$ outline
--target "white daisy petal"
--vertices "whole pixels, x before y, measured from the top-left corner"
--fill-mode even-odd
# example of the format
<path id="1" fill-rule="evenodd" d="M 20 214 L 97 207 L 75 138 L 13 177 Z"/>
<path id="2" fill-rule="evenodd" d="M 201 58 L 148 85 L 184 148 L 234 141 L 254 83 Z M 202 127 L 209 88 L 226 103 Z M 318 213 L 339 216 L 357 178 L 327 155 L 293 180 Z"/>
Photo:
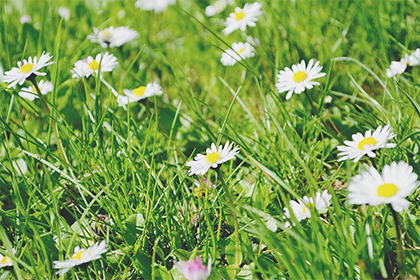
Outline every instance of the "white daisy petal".
<path id="1" fill-rule="evenodd" d="M 247 26 L 253 27 L 257 25 L 254 23 L 258 20 L 257 17 L 262 14 L 261 10 L 262 6 L 259 2 L 257 2 L 250 4 L 245 4 L 244 8 L 242 9 L 238 7 L 235 8 L 235 12 L 230 14 L 225 23 L 226 27 L 222 32 L 227 35 L 238 29 L 245 31 Z"/>
<path id="2" fill-rule="evenodd" d="M 241 42 L 237 43 L 233 43 L 232 45 L 232 49 L 228 49 L 223 53 L 222 54 L 221 61 L 224 66 L 232 66 L 237 62 L 247 58 L 252 57 L 254 56 L 254 52 L 253 54 L 254 49 L 248 42 L 242 43 L 244 42 Z"/>
<path id="3" fill-rule="evenodd" d="M 63 261 L 54 261 L 53 263 L 55 269 L 60 269 L 56 273 L 59 275 L 61 275 L 68 271 L 73 267 L 100 258 L 103 253 L 107 252 L 108 248 L 107 249 L 107 244 L 104 240 L 99 244 L 97 243 L 91 247 L 87 249 L 81 249 L 78 247 L 75 248 L 74 253 L 70 259 Z"/>
<path id="4" fill-rule="evenodd" d="M 123 106 L 133 102 L 137 102 L 138 101 L 154 95 L 161 95 L 163 94 L 161 86 L 157 83 L 155 82 L 151 83 L 150 83 L 145 86 L 140 86 L 133 90 L 123 89 L 124 95 L 118 95 L 117 100 L 118 106 Z"/>
<path id="5" fill-rule="evenodd" d="M 138 38 L 139 34 L 135 31 L 127 27 L 123 26 L 115 28 L 112 26 L 100 31 L 96 28 L 93 28 L 94 32 L 93 34 L 87 36 L 88 39 L 95 43 L 99 43 L 103 48 L 110 47 L 119 47 L 128 42 Z"/>
<path id="6" fill-rule="evenodd" d="M 74 64 L 74 68 L 71 71 L 73 78 L 78 78 L 85 77 L 87 78 L 95 73 L 97 75 L 100 69 L 100 73 L 107 72 L 112 72 L 118 64 L 117 58 L 113 55 L 107 52 L 105 53 L 96 55 L 95 59 L 90 56 L 87 58 L 78 61 Z"/>
<path id="7" fill-rule="evenodd" d="M 175 4 L 176 0 L 138 0 L 135 4 L 136 7 L 141 9 L 144 10 L 151 11 L 153 10 L 157 13 L 165 11 L 169 5 L 174 4 Z"/>
<path id="8" fill-rule="evenodd" d="M 206 148 L 206 155 L 199 154 L 192 160 L 186 163 L 186 166 L 190 167 L 188 175 L 190 176 L 195 174 L 199 175 L 203 175 L 211 168 L 217 168 L 221 164 L 229 160 L 234 159 L 239 152 L 239 146 L 235 146 L 232 150 L 234 143 L 229 144 L 229 141 L 227 141 L 224 147 L 221 145 L 217 148 L 214 143 L 211 144 L 211 148 Z"/>
<path id="9" fill-rule="evenodd" d="M 398 163 L 394 162 L 383 167 L 382 175 L 373 167 L 352 178 L 348 188 L 349 193 L 348 198 L 350 204 L 368 204 L 372 205 L 391 204 L 394 210 L 399 212 L 409 208 L 410 204 L 405 198 L 413 192 L 418 185 L 417 176 L 412 170 L 414 169 L 406 163 L 402 161 Z"/>
<path id="10" fill-rule="evenodd" d="M 359 131 L 357 134 L 353 134 L 352 137 L 353 141 L 344 141 L 345 146 L 338 146 L 337 148 L 341 153 L 338 154 L 339 158 L 338 161 L 341 161 L 349 159 L 353 159 L 354 162 L 356 162 L 365 155 L 367 155 L 372 158 L 376 156 L 373 151 L 383 148 L 392 148 L 396 146 L 394 143 L 385 143 L 396 136 L 392 131 L 392 128 L 387 124 L 383 129 L 380 125 L 372 135 L 371 130 L 366 131 L 364 137 Z"/>
<path id="11" fill-rule="evenodd" d="M 390 78 L 403 73 L 407 67 L 408 62 L 409 60 L 409 58 L 406 54 L 404 58 L 403 58 L 399 61 L 392 61 L 390 67 L 391 68 L 386 69 L 386 75 L 389 79 Z"/>
<path id="12" fill-rule="evenodd" d="M 28 88 L 22 88 L 20 92 L 18 93 L 19 95 L 20 96 L 29 100 L 32 101 L 37 98 L 38 98 L 38 94 L 34 86 L 32 85 Z M 51 82 L 50 81 L 46 81 L 42 80 L 38 82 L 38 87 L 40 90 L 42 95 L 45 95 L 53 90 L 53 86 Z"/>
<path id="13" fill-rule="evenodd" d="M 291 70 L 288 66 L 284 70 L 280 70 L 278 76 L 277 74 L 278 80 L 276 86 L 279 93 L 286 92 L 287 90 L 286 100 L 289 100 L 294 93 L 298 94 L 302 93 L 306 89 L 311 89 L 315 85 L 319 85 L 319 83 L 311 80 L 327 75 L 325 73 L 319 72 L 322 70 L 322 66 L 318 66 L 319 62 L 314 63 L 312 58 L 307 65 L 303 59 L 299 64 L 292 65 Z"/>
<path id="14" fill-rule="evenodd" d="M 18 67 L 13 67 L 10 71 L 6 71 L 3 78 L 3 82 L 10 83 L 8 88 L 15 87 L 18 82 L 21 86 L 27 78 L 34 77 L 31 75 L 42 76 L 47 74 L 45 73 L 37 71 L 44 67 L 54 63 L 55 62 L 47 62 L 53 58 L 47 53 L 43 52 L 39 59 L 39 61 L 37 57 L 29 57 L 27 61 L 26 59 L 17 63 Z"/>

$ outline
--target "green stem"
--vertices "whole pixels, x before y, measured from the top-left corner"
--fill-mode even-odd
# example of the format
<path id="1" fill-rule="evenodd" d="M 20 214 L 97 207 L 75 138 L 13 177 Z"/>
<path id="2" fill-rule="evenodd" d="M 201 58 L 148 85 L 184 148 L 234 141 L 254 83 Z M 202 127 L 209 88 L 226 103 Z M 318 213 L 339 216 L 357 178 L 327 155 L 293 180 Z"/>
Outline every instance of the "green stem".
<path id="1" fill-rule="evenodd" d="M 405 276 L 405 266 L 404 259 L 402 242 L 400 225 L 398 213 L 393 209 L 391 205 L 389 203 L 389 207 L 392 214 L 394 220 L 397 238 L 397 259 L 399 266 L 399 276 L 402 280 Z"/>
<path id="2" fill-rule="evenodd" d="M 216 237 L 214 231 L 213 224 L 212 224 L 208 214 L 207 212 L 206 205 L 203 205 L 202 199 L 200 194 L 198 194 L 198 197 L 199 205 L 202 210 L 208 227 L 211 235 L 212 243 L 213 247 L 212 252 L 212 259 L 215 260 L 217 256 L 216 254 L 217 246 Z"/>
<path id="3" fill-rule="evenodd" d="M 52 124 L 58 148 L 64 160 L 68 163 L 68 161 L 63 148 L 61 141 L 59 137 L 58 129 L 55 120 L 51 114 L 51 110 L 50 110 L 46 101 L 43 95 L 42 94 L 37 82 L 36 81 L 35 76 L 31 77 L 31 76 L 27 78 L 27 79 L 32 82 L 33 85 L 43 106 L 45 110 L 52 120 Z"/>
<path id="4" fill-rule="evenodd" d="M 224 180 L 219 168 L 216 168 L 217 173 L 222 183 L 222 185 L 227 196 L 229 201 L 232 213 L 233 221 L 234 219 L 235 247 L 235 267 L 239 268 L 240 262 L 239 232 L 239 229 L 237 216 L 235 210 L 235 205 L 233 199 L 227 186 Z"/>

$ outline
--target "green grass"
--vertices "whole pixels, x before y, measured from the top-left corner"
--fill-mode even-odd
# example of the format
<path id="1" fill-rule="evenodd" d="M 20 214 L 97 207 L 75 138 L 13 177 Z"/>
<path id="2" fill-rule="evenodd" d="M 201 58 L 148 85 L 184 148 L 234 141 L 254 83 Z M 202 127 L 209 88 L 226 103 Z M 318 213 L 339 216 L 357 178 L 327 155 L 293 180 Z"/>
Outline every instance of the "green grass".
<path id="1" fill-rule="evenodd" d="M 405 160 L 419 174 L 420 125 L 419 68 L 414 66 L 395 81 L 384 76 L 389 64 L 420 46 L 419 5 L 411 1 L 278 1 L 262 0 L 264 14 L 260 16 L 256 27 L 224 36 L 221 31 L 232 7 L 209 19 L 203 12 L 209 1 L 180 0 L 163 13 L 146 12 L 134 7 L 134 1 L 22 1 L 21 6 L 12 0 L 2 0 L 0 4 L 0 63 L 6 72 L 20 60 L 49 51 L 56 63 L 48 68 L 46 78 L 54 83 L 54 91 L 46 96 L 52 114 L 47 114 L 40 100 L 31 102 L 18 96 L 19 88 L 6 90 L 7 84 L 1 83 L 0 121 L 0 253 L 13 256 L 14 268 L 0 269 L 0 279 L 57 279 L 52 261 L 70 258 L 75 246 L 86 247 L 103 240 L 108 242 L 109 250 L 101 259 L 67 272 L 61 279 L 183 279 L 173 262 L 201 256 L 206 261 L 213 258 L 211 279 L 395 279 L 398 275 L 396 231 L 388 206 L 366 207 L 348 205 L 345 185 L 371 162 L 366 156 L 359 162 L 337 162 L 337 147 L 356 133 L 389 123 L 396 134 L 396 148 L 378 151 L 376 161 L 379 170 L 393 161 Z M 111 73 L 101 73 L 102 77 L 118 91 L 157 80 L 165 93 L 141 103 L 130 104 L 126 110 L 117 106 L 113 93 L 96 78 L 72 79 L 70 72 L 75 61 L 104 51 L 100 46 L 86 39 L 93 27 L 104 28 L 109 26 L 127 26 L 139 32 L 140 38 L 121 47 L 108 50 L 118 58 L 119 66 Z M 234 221 L 227 195 L 214 169 L 205 175 L 217 185 L 213 189 L 206 187 L 202 198 L 195 189 L 194 180 L 201 178 L 188 176 L 186 162 L 215 142 L 224 144 L 228 139 L 242 147 L 237 159 L 224 163 L 220 170 L 233 197 L 239 228 L 241 266 L 235 266 L 235 244 Z M 285 101 L 285 93 L 278 94 L 275 86 L 278 71 L 311 57 L 319 61 L 328 76 L 318 79 L 321 85 Z M 401 214 L 406 272 L 414 278 L 420 278 L 420 222 L 417 190 L 409 198 L 412 207 Z M 325 189 L 334 197 L 328 211 L 285 229 L 284 209 L 290 201 Z M 221 52 L 234 42 L 244 41 L 248 35 L 259 39 L 260 45 L 255 47 L 255 56 L 229 68 L 220 63 Z M 71 21 L 62 20 L 56 12 L 61 5 L 71 10 Z M 28 170 L 23 175 L 13 163 L 24 159 Z M 272 216 L 278 228 L 275 232 L 268 229 L 265 220 Z M 103 215 L 110 219 L 95 230 L 91 226 Z M 22 14 L 32 15 L 32 23 L 21 24 L 19 19 Z M 64 151 L 61 155 L 54 130 L 55 124 Z M 372 240 L 373 255 L 369 256 L 368 237 Z M 325 96 L 332 96 L 332 103 L 324 103 Z M 235 1 L 239 7 L 246 1 Z"/>

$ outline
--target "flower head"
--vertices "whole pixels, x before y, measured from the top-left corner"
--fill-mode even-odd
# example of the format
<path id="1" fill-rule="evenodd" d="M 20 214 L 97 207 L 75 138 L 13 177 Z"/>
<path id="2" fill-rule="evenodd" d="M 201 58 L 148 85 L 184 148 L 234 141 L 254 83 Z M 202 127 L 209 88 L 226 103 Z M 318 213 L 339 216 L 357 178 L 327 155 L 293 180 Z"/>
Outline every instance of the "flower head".
<path id="1" fill-rule="evenodd" d="M 374 167 L 370 167 L 367 171 L 364 171 L 360 174 L 353 177 L 348 187 L 349 192 L 348 197 L 350 204 L 368 204 L 373 205 L 390 204 L 394 210 L 399 212 L 410 207 L 410 203 L 404 198 L 411 194 L 414 191 L 418 184 L 417 179 L 417 175 L 413 172 L 413 168 L 401 160 L 399 163 L 393 162 L 389 165 L 385 165 L 382 171 L 382 176 Z"/>
<path id="2" fill-rule="evenodd" d="M 311 197 L 305 196 L 297 201 L 293 200 L 290 201 L 290 208 L 292 211 L 298 222 L 311 217 L 311 209 L 316 209 L 320 213 L 324 213 L 327 211 L 327 207 L 332 203 L 330 201 L 332 196 L 328 192 L 326 189 L 321 194 L 319 191 L 316 193 L 315 200 Z M 288 207 L 284 207 L 284 218 L 292 218 Z M 286 227 L 290 226 L 290 222 L 286 222 Z"/>
<path id="3" fill-rule="evenodd" d="M 11 266 L 13 266 L 13 263 L 11 258 L 7 256 L 0 254 L 0 268 Z"/>
<path id="4" fill-rule="evenodd" d="M 222 54 L 221 61 L 223 65 L 228 66 L 232 66 L 238 61 L 240 61 L 249 57 L 254 57 L 254 52 L 253 54 L 254 48 L 247 42 L 244 43 L 241 42 L 237 43 L 233 43 L 232 45 L 232 49 L 228 49 L 223 53 Z"/>
<path id="5" fill-rule="evenodd" d="M 225 23 L 226 27 L 222 32 L 227 35 L 238 29 L 245 31 L 247 26 L 254 27 L 256 26 L 257 16 L 263 14 L 261 10 L 262 6 L 259 2 L 257 2 L 250 4 L 245 4 L 244 8 L 242 9 L 238 7 L 235 8 L 235 12 L 230 14 Z"/>
<path id="6" fill-rule="evenodd" d="M 139 34 L 135 31 L 127 27 L 123 26 L 115 28 L 112 26 L 100 31 L 96 28 L 93 28 L 94 32 L 93 34 L 87 36 L 88 39 L 95 43 L 99 43 L 103 48 L 110 47 L 119 47 L 128 42 L 138 38 Z"/>
<path id="7" fill-rule="evenodd" d="M 304 60 L 299 64 L 292 65 L 292 69 L 287 67 L 279 72 L 278 77 L 278 81 L 276 84 L 279 93 L 287 91 L 286 100 L 290 99 L 293 93 L 300 94 L 306 89 L 311 89 L 315 85 L 321 84 L 312 80 L 314 79 L 322 77 L 327 74 L 320 72 L 323 67 L 319 66 L 319 62 L 314 63 L 314 59 L 311 59 L 306 67 L 306 65 Z"/>
<path id="8" fill-rule="evenodd" d="M 167 9 L 168 5 L 175 4 L 176 0 L 138 0 L 135 4 L 135 6 L 143 10 L 145 10 L 149 11 L 153 10 L 157 13 L 165 11 Z"/>
<path id="9" fill-rule="evenodd" d="M 184 261 L 184 262 L 179 263 L 175 263 L 175 265 L 180 271 L 185 278 L 187 280 L 207 280 L 211 273 L 211 265 L 212 259 L 210 258 L 207 266 L 203 265 L 202 262 L 201 257 L 197 256 L 195 260 Z"/>
<path id="10" fill-rule="evenodd" d="M 207 6 L 205 9 L 205 14 L 209 17 L 211 17 L 225 10 L 225 9 L 227 5 L 227 0 L 217 0 L 216 2 L 211 5 Z"/>
<path id="11" fill-rule="evenodd" d="M 58 12 L 59 16 L 66 20 L 66 21 L 70 19 L 70 11 L 67 7 L 61 6 L 60 8 L 59 6 Z"/>
<path id="12" fill-rule="evenodd" d="M 54 268 L 59 270 L 55 273 L 61 275 L 68 271 L 73 267 L 100 258 L 103 253 L 107 252 L 107 245 L 105 241 L 102 241 L 100 244 L 96 243 L 91 247 L 87 249 L 82 249 L 75 246 L 74 253 L 70 259 L 63 261 L 54 261 Z"/>
<path id="13" fill-rule="evenodd" d="M 234 158 L 239 152 L 239 146 L 233 147 L 234 143 L 229 144 L 229 141 L 227 141 L 224 147 L 221 144 L 218 149 L 214 143 L 211 144 L 211 148 L 207 148 L 206 155 L 199 154 L 192 160 L 186 163 L 186 166 L 191 167 L 188 175 L 195 175 L 193 174 L 203 175 L 211 168 L 217 168 L 221 164 L 229 160 Z"/>
<path id="14" fill-rule="evenodd" d="M 27 23 L 31 23 L 32 19 L 30 15 L 22 15 L 20 18 L 21 25 L 22 24 Z"/>
<path id="15" fill-rule="evenodd" d="M 95 73 L 97 75 L 100 69 L 100 73 L 107 72 L 111 72 L 118 64 L 117 58 L 113 55 L 107 52 L 105 53 L 96 55 L 95 59 L 90 56 L 88 58 L 77 61 L 74 65 L 74 67 L 71 71 L 73 78 L 80 78 L 84 76 L 87 78 Z"/>
<path id="16" fill-rule="evenodd" d="M 26 59 L 17 63 L 18 67 L 13 67 L 10 71 L 6 71 L 4 76 L 3 81 L 9 84 L 8 88 L 15 87 L 18 82 L 21 86 L 25 81 L 26 79 L 34 77 L 32 75 L 39 76 L 43 76 L 47 73 L 39 72 L 38 70 L 55 62 L 48 62 L 52 57 L 47 53 L 43 52 L 39 59 L 35 56 L 34 58 L 30 57 L 26 61 Z"/>
<path id="17" fill-rule="evenodd" d="M 20 96 L 29 100 L 32 101 L 37 98 L 38 98 L 38 94 L 34 86 L 33 85 L 28 88 L 22 88 L 20 92 L 19 91 L 19 96 Z M 40 89 L 42 95 L 45 95 L 53 90 L 53 84 L 49 81 L 40 80 L 38 84 L 38 88 Z"/>
<path id="18" fill-rule="evenodd" d="M 408 58 L 408 65 L 411 66 L 416 66 L 420 65 L 420 48 L 417 48 Z"/>
<path id="19" fill-rule="evenodd" d="M 145 86 L 140 86 L 133 90 L 124 89 L 123 91 L 125 95 L 118 95 L 117 100 L 118 106 L 122 106 L 134 102 L 141 100 L 154 95 L 162 95 L 162 89 L 161 87 L 158 83 L 154 82 L 150 83 Z"/>
<path id="20" fill-rule="evenodd" d="M 387 124 L 382 130 L 382 126 L 379 126 L 372 134 L 370 130 L 366 131 L 364 136 L 360 132 L 352 135 L 353 141 L 344 141 L 345 145 L 336 147 L 341 152 L 337 155 L 342 157 L 337 160 L 341 161 L 349 159 L 353 159 L 354 162 L 357 162 L 362 156 L 367 155 L 372 158 L 376 156 L 373 151 L 382 148 L 393 148 L 397 145 L 393 143 L 385 143 L 396 136 L 392 131 L 392 128 Z"/>
<path id="21" fill-rule="evenodd" d="M 405 70 L 407 67 L 408 59 L 409 59 L 407 55 L 404 55 L 406 56 L 399 61 L 392 61 L 389 69 L 386 69 L 386 76 L 389 78 L 393 77 L 398 74 L 402 74 Z"/>

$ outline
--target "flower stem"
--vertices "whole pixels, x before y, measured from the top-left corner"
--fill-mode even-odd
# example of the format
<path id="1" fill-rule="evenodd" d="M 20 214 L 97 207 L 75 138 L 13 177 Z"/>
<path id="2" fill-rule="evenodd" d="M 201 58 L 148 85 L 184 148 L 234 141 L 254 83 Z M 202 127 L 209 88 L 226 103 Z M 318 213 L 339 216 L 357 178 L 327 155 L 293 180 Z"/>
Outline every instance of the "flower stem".
<path id="1" fill-rule="evenodd" d="M 392 207 L 389 203 L 389 207 L 394 220 L 397 238 L 397 259 L 399 267 L 399 276 L 402 280 L 405 276 L 405 267 L 403 250 L 400 225 L 399 217 L 397 213 Z"/>
<path id="2" fill-rule="evenodd" d="M 216 237 L 214 231 L 213 224 L 212 224 L 206 209 L 205 205 L 203 205 L 203 202 L 200 194 L 198 194 L 198 197 L 199 205 L 201 208 L 203 212 L 209 231 L 211 235 L 213 248 L 212 253 L 212 258 L 215 259 L 216 259 L 217 255 L 216 254 L 217 250 L 217 246 Z"/>
<path id="3" fill-rule="evenodd" d="M 222 183 L 222 185 L 227 196 L 229 201 L 232 213 L 232 216 L 234 221 L 235 241 L 235 267 L 239 268 L 240 262 L 239 232 L 238 220 L 236 215 L 234 202 L 230 193 L 229 189 L 226 184 L 221 173 L 219 168 L 216 168 L 217 173 Z"/>
<path id="4" fill-rule="evenodd" d="M 58 129 L 55 121 L 52 117 L 51 112 L 45 99 L 41 92 L 41 91 L 35 78 L 37 76 L 31 76 L 27 78 L 27 79 L 32 82 L 33 85 L 44 108 L 47 113 L 52 119 L 52 124 L 58 148 L 64 160 L 68 163 L 67 157 L 65 156 L 63 148 L 61 141 L 59 137 Z"/>

